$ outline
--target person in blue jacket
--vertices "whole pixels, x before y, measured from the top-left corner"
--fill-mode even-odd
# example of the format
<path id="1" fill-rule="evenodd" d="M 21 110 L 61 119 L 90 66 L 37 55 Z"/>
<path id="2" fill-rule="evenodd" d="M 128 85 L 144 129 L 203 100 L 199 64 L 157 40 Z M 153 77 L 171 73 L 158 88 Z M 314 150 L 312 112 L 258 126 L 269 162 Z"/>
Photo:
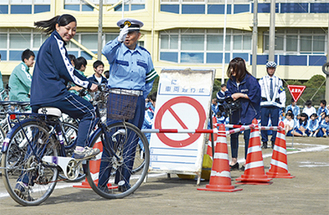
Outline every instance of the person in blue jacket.
<path id="1" fill-rule="evenodd" d="M 144 23 L 135 19 L 125 18 L 118 21 L 117 24 L 120 29 L 120 33 L 118 37 L 106 43 L 102 51 L 103 54 L 107 59 L 110 65 L 110 76 L 108 80 L 108 84 L 111 93 L 110 97 L 119 99 L 128 94 L 132 94 L 138 96 L 134 115 L 133 119 L 127 121 L 141 129 L 144 120 L 145 108 L 145 99 L 152 89 L 153 83 L 156 77 L 158 76 L 154 68 L 150 53 L 144 48 L 136 44 L 141 35 L 140 30 Z M 123 192 L 129 189 L 130 185 L 129 183 L 134 160 L 124 156 L 125 164 L 122 170 L 120 181 L 114 181 L 119 183 L 119 191 Z M 98 187 L 106 189 L 107 180 L 111 170 L 107 165 L 105 162 L 101 162 Z M 127 147 L 127 151 L 135 151 L 138 141 L 135 141 Z M 102 156 L 105 157 L 110 156 L 103 152 Z M 110 123 L 116 121 L 112 119 L 109 119 Z"/>
<path id="2" fill-rule="evenodd" d="M 326 115 L 324 119 L 324 121 L 323 119 L 320 125 L 320 129 L 321 129 L 319 133 L 321 132 L 321 135 L 319 136 L 325 137 L 329 136 L 329 115 Z"/>
<path id="3" fill-rule="evenodd" d="M 40 48 L 38 54 L 33 74 L 31 89 L 31 106 L 33 112 L 37 112 L 40 107 L 57 107 L 63 112 L 74 118 L 79 118 L 80 122 L 78 130 L 77 145 L 73 155 L 77 159 L 83 159 L 95 156 L 97 150 L 85 147 L 88 141 L 88 137 L 91 130 L 92 124 L 95 119 L 95 113 L 92 104 L 78 96 L 71 93 L 67 90 L 67 83 L 70 81 L 80 86 L 88 89 L 92 91 L 96 91 L 98 86 L 92 83 L 84 76 L 74 69 L 71 63 L 65 45 L 76 35 L 77 22 L 74 16 L 68 14 L 64 14 L 60 16 L 56 16 L 49 20 L 36 22 L 34 23 L 36 27 L 41 29 L 45 32 L 50 35 Z"/>
<path id="4" fill-rule="evenodd" d="M 91 103 L 76 95 L 69 92 L 66 86 L 69 81 L 95 92 L 98 86 L 89 81 L 75 70 L 70 61 L 65 45 L 73 38 L 76 33 L 77 23 L 76 19 L 72 15 L 66 14 L 43 21 L 35 22 L 34 25 L 50 35 L 39 49 L 32 78 L 30 102 L 32 108 L 32 112 L 37 113 L 39 108 L 44 107 L 54 107 L 59 108 L 62 112 L 67 114 L 71 117 L 80 119 L 78 130 L 77 143 L 72 157 L 76 159 L 82 160 L 91 158 L 100 153 L 100 149 L 93 149 L 86 146 L 88 142 L 89 133 L 91 132 L 93 123 L 96 118 L 94 108 Z M 17 195 L 27 199 L 31 198 L 28 193 L 28 187 L 34 185 L 29 178 L 29 174 L 25 174 L 18 179 L 14 190 Z"/>
<path id="5" fill-rule="evenodd" d="M 287 106 L 286 110 L 286 114 L 290 109 L 294 115 L 294 116 L 298 116 L 300 113 L 300 108 L 296 105 L 296 101 L 292 98 L 291 100 L 291 104 L 288 106 Z"/>
<path id="6" fill-rule="evenodd" d="M 229 66 L 227 70 L 227 75 L 229 78 L 227 84 L 227 96 L 233 97 L 233 100 L 240 100 L 241 106 L 238 110 L 234 111 L 230 117 L 230 124 L 241 125 L 247 125 L 251 124 L 253 119 L 259 118 L 260 114 L 260 105 L 261 97 L 260 86 L 256 78 L 254 77 L 247 71 L 244 59 L 237 57 L 230 61 Z M 239 169 L 239 163 L 237 162 L 239 142 L 238 141 L 238 137 L 239 133 L 231 134 L 231 146 L 232 160 L 230 163 L 231 170 Z M 249 142 L 250 130 L 244 131 L 245 149 L 245 157 L 246 159 Z M 245 166 L 241 166 L 241 170 L 244 170 Z"/>
<path id="7" fill-rule="evenodd" d="M 106 86 L 108 82 L 107 80 L 103 75 L 104 69 L 104 65 L 102 61 L 98 60 L 96 60 L 93 64 L 93 68 L 95 73 L 92 76 L 88 77 L 88 80 L 92 81 L 93 83 L 102 84 L 106 84 Z"/>
<path id="8" fill-rule="evenodd" d="M 320 129 L 320 125 L 318 117 L 316 113 L 314 113 L 310 116 L 310 120 L 308 120 L 307 128 L 309 132 L 309 136 L 312 137 L 317 137 L 318 133 Z"/>

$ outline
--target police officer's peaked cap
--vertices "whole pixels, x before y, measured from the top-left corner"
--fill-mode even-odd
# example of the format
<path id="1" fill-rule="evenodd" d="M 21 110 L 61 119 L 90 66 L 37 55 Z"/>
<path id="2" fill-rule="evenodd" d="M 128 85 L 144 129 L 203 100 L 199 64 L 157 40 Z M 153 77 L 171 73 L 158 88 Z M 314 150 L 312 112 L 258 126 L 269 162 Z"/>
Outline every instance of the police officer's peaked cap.
<path id="1" fill-rule="evenodd" d="M 142 26 L 144 25 L 143 22 L 140 21 L 135 19 L 129 18 L 124 18 L 122 19 L 117 22 L 117 27 L 118 25 L 121 29 L 122 28 L 126 25 L 128 25 L 129 32 L 130 31 L 139 31 Z"/>

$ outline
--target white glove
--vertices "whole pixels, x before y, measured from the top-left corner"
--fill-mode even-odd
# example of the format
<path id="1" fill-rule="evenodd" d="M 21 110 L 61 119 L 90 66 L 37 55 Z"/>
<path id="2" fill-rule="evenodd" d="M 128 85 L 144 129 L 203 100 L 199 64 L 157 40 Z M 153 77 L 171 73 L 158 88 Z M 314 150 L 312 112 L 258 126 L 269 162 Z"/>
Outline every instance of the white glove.
<path id="1" fill-rule="evenodd" d="M 120 33 L 118 37 L 118 42 L 123 42 L 125 39 L 128 33 L 128 25 L 125 25 L 120 31 Z"/>

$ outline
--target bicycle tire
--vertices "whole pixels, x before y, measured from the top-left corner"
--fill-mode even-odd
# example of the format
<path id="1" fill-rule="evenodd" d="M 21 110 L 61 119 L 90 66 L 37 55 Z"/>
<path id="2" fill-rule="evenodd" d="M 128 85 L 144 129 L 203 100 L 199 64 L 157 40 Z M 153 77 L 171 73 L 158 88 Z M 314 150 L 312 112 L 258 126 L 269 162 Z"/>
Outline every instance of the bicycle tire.
<path id="1" fill-rule="evenodd" d="M 2 146 L 6 136 L 4 131 L 0 126 L 0 166 L 1 164 L 2 150 Z"/>
<path id="2" fill-rule="evenodd" d="M 95 160 L 89 160 L 86 165 L 86 175 L 91 188 L 99 195 L 108 199 L 114 199 L 123 198 L 135 192 L 141 185 L 148 172 L 150 155 L 149 154 L 149 149 L 148 142 L 144 134 L 137 127 L 130 123 L 125 123 L 119 122 L 106 127 L 107 135 L 111 137 L 111 141 L 106 144 L 105 134 L 99 130 L 90 143 L 93 148 L 97 142 L 98 147 L 102 146 L 102 154 L 98 155 Z M 135 157 L 138 153 L 136 149 L 138 144 L 138 139 L 141 139 L 145 150 L 144 161 L 143 165 L 136 163 L 136 159 L 130 159 Z M 114 152 L 118 155 L 118 159 L 114 156 L 104 156 L 104 153 L 111 154 Z M 122 133 L 115 135 L 116 143 L 114 143 L 112 138 L 117 131 L 122 131 Z M 130 177 L 124 177 L 122 172 L 130 173 Z M 127 161 L 132 161 L 131 167 L 127 167 Z M 138 170 L 134 167 L 137 165 L 142 167 Z M 103 173 L 102 169 L 107 170 L 107 174 Z M 102 181 L 104 181 L 106 186 L 102 186 Z M 113 151 L 108 150 L 111 145 Z M 126 187 L 118 185 L 128 185 Z M 107 164 L 108 164 L 103 166 L 100 164 Z M 133 168 L 136 171 L 132 172 Z M 126 155 L 130 152 L 130 155 Z M 110 186 L 107 182 L 111 184 Z"/>
<path id="3" fill-rule="evenodd" d="M 76 139 L 78 132 L 78 127 L 74 124 L 66 122 L 64 122 L 62 123 L 63 129 L 64 142 L 65 156 L 67 157 L 71 157 L 74 151 L 76 143 Z M 81 171 L 79 175 L 76 179 L 72 180 L 65 177 L 65 175 L 60 173 L 59 176 L 62 179 L 66 182 L 77 182 L 81 181 L 85 179 L 85 174 L 82 167 L 80 169 Z"/>
<path id="4" fill-rule="evenodd" d="M 2 157 L 3 177 L 3 181 L 10 196 L 18 203 L 24 206 L 35 206 L 40 204 L 46 200 L 51 194 L 55 188 L 59 170 L 55 167 L 46 167 L 44 162 L 39 162 L 33 154 L 30 146 L 32 146 L 37 156 L 41 154 L 42 150 L 44 155 L 54 156 L 58 156 L 56 144 L 53 138 L 53 135 L 49 137 L 49 129 L 41 121 L 29 119 L 31 120 L 26 120 L 17 125 L 9 132 L 5 143 L 7 148 Z M 26 194 L 24 198 L 15 192 L 15 187 L 19 181 L 24 182 L 26 187 L 24 190 Z M 30 144 L 27 143 L 29 139 Z"/>

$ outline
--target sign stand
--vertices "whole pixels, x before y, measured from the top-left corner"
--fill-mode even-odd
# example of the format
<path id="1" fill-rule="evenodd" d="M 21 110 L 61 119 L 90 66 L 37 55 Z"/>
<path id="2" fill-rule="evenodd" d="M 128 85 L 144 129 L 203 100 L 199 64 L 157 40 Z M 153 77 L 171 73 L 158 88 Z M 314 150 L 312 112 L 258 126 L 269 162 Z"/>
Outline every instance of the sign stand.
<path id="1" fill-rule="evenodd" d="M 188 69 L 184 70 L 178 69 L 165 69 L 161 71 L 158 88 L 157 101 L 155 112 L 153 129 L 206 129 L 208 118 L 209 113 L 215 74 L 215 70 L 196 70 Z M 199 185 L 201 178 L 202 165 L 205 148 L 206 135 L 203 133 L 152 133 L 150 141 L 150 171 L 167 173 L 167 175 L 174 174 L 197 175 L 197 184 Z"/>

